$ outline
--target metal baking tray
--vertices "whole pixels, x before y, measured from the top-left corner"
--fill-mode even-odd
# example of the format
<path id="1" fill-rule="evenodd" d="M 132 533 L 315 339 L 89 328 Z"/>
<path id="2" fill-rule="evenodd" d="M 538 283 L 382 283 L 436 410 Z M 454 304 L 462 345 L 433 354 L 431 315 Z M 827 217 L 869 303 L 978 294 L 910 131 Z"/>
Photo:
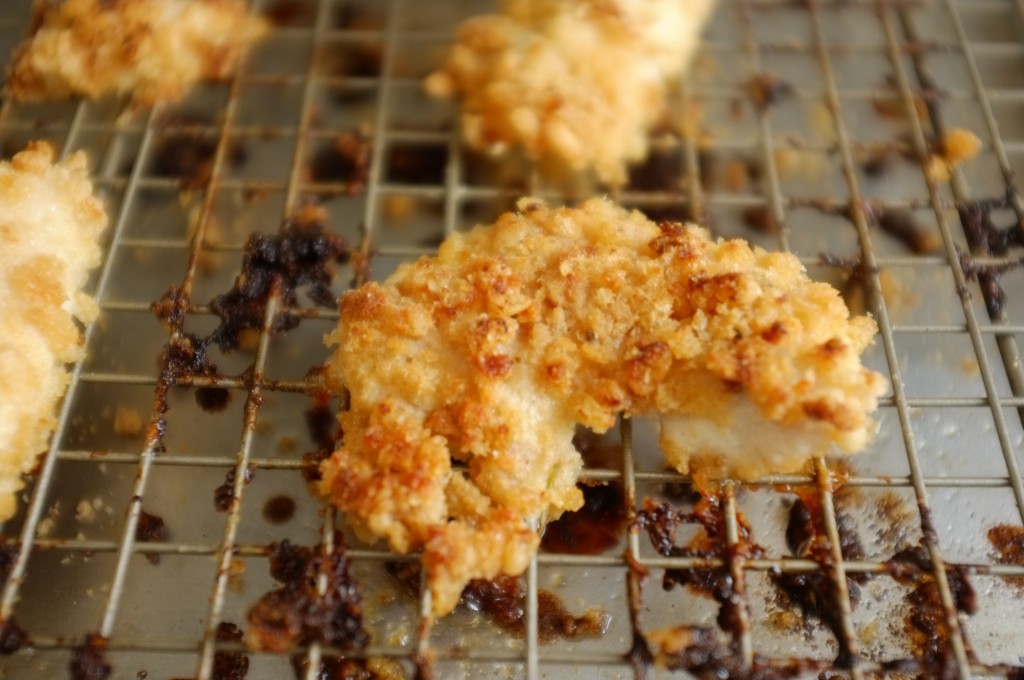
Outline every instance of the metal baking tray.
<path id="1" fill-rule="evenodd" d="M 518 635 L 465 606 L 427 630 L 420 626 L 421 603 L 385 567 L 397 558 L 382 547 L 345 539 L 353 575 L 362 593 L 369 645 L 348 655 L 388 659 L 411 678 L 431 655 L 435 677 L 587 678 L 714 677 L 711 667 L 674 672 L 640 663 L 633 633 L 681 627 L 734 657 L 733 677 L 755 677 L 751 667 L 797 668 L 790 677 L 1021 677 L 1024 660 L 1024 562 L 992 541 L 994 527 L 1010 536 L 1023 532 L 1024 383 L 1018 346 L 1024 333 L 1024 271 L 1018 268 L 1024 207 L 1016 180 L 1024 164 L 1024 4 L 1016 0 L 720 0 L 689 79 L 675 93 L 672 116 L 685 129 L 649 176 L 615 193 L 621 202 L 660 217 L 700 218 L 717 234 L 797 253 L 812 276 L 843 287 L 850 302 L 875 315 L 881 331 L 865 361 L 892 380 L 878 415 L 879 435 L 866 452 L 845 461 L 818 461 L 811 473 L 723 487 L 714 517 L 719 547 L 704 555 L 660 555 L 642 530 L 625 526 L 594 555 L 542 551 L 522 580 L 524 615 Z M 554 202 L 573 200 L 527 176 L 512 179 L 460 147 L 453 105 L 428 99 L 420 79 L 441 61 L 459 20 L 495 8 L 485 1 L 253 0 L 253 8 L 279 21 L 232 81 L 199 85 L 183 102 L 133 114 L 121 100 L 23 106 L 5 102 L 0 113 L 0 145 L 6 157 L 32 139 L 49 139 L 64 153 L 84 148 L 111 219 L 104 263 L 90 284 L 103 312 L 85 332 L 87 355 L 75 370 L 52 445 L 1 534 L 9 564 L 0 595 L 0 619 L 17 622 L 32 642 L 0 660 L 0 678 L 63 678 L 90 633 L 104 637 L 111 678 L 214 678 L 217 659 L 248 659 L 248 678 L 326 677 L 339 650 L 314 643 L 280 654 L 252 651 L 216 635 L 222 621 L 245 628 L 247 610 L 276 585 L 268 570 L 268 544 L 285 540 L 329 553 L 345 522 L 307 492 L 302 455 L 317 449 L 307 372 L 328 357 L 321 337 L 337 323 L 337 313 L 305 303 L 297 329 L 252 339 L 245 350 L 212 356 L 223 377 L 171 387 L 164 449 L 151 437 L 166 330 L 150 308 L 174 283 L 190 288 L 186 330 L 206 334 L 218 323 L 206 303 L 232 287 L 249 233 L 276 234 L 297 203 L 314 194 L 327 210 L 329 230 L 346 238 L 365 267 L 339 266 L 334 293 L 432 251 L 445 235 L 490 221 L 527 187 Z M 663 470 L 653 423 L 636 419 L 602 438 L 603 454 L 589 458 L 588 479 L 619 485 L 618 508 L 627 520 L 650 499 L 689 513 L 695 504 L 686 479 Z M 574 616 L 598 607 L 605 628 L 599 636 L 549 641 L 540 635 L 538 592 L 553 592 Z M 697 586 L 662 588 L 664 570 L 731 578 L 739 619 L 732 638 L 716 627 L 720 604 Z M 956 127 L 978 134 L 983 150 L 941 182 L 925 173 L 939 139 Z M 825 578 L 824 616 L 804 615 L 776 584 L 791 575 Z M 362 134 L 369 149 L 366 177 L 338 175 L 329 158 L 339 134 Z M 820 514 L 818 553 L 796 551 L 786 540 L 797 497 Z M 206 181 L 187 189 L 166 165 L 168 149 L 180 144 L 209 159 Z M 30 0 L 8 0 L 0 17 L 0 54 L 8 54 L 29 23 Z M 231 396 L 220 413 L 206 413 L 195 398 L 202 386 L 224 388 Z M 777 77 L 779 99 L 760 110 L 752 104 L 752 87 Z M 138 540 L 142 511 L 164 520 L 162 541 Z M 250 471 L 225 512 L 215 508 L 215 490 Z M 691 545 L 705 528 L 684 516 L 676 545 Z M 943 633 L 930 651 L 922 649 L 923 618 Z M 1009 248 L 983 247 L 993 229 L 1008 230 Z M 909 223 L 927 247 L 893 236 Z M 840 537 L 856 534 L 861 550 L 843 552 Z M 761 550 L 742 553 L 746 527 Z M 916 563 L 893 556 L 916 545 Z"/>

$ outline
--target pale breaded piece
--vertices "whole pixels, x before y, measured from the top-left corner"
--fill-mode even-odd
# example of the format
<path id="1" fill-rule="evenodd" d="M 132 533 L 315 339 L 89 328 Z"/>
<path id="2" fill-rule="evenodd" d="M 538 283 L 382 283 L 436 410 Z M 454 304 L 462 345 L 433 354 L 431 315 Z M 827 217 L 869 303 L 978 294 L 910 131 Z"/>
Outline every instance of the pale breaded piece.
<path id="1" fill-rule="evenodd" d="M 713 8 L 714 0 L 505 0 L 502 13 L 471 18 L 459 27 L 457 39 L 444 66 L 426 80 L 427 91 L 436 96 L 457 95 L 461 101 L 461 129 L 469 146 L 497 154 L 519 147 L 548 174 L 557 175 L 592 168 L 600 180 L 618 185 L 626 180 L 626 165 L 644 159 L 648 151 L 648 130 L 663 113 L 668 83 L 686 68 L 699 42 L 700 33 Z"/>
<path id="2" fill-rule="evenodd" d="M 243 50 L 266 31 L 266 23 L 259 17 L 249 15 L 244 0 L 66 0 L 57 4 L 44 3 L 34 35 L 15 49 L 7 74 L 7 89 L 12 99 L 24 101 L 52 100 L 80 96 L 94 99 L 109 94 L 130 94 L 135 104 L 143 106 L 182 98 L 190 86 L 201 79 L 223 79 L 232 73 Z"/>
<path id="3" fill-rule="evenodd" d="M 883 388 L 883 377 L 863 367 L 859 357 L 877 330 L 871 318 L 851 318 L 837 290 L 808 279 L 795 256 L 752 249 L 744 241 L 714 241 L 701 227 L 655 223 L 596 198 L 575 209 L 550 209 L 536 199 L 522 199 L 518 212 L 503 215 L 494 226 L 450 236 L 435 257 L 403 266 L 383 284 L 370 283 L 343 296 L 339 328 L 328 339 L 338 346 L 327 368 L 332 387 L 350 391 L 350 408 L 340 415 L 344 444 L 322 466 L 322 486 L 362 537 L 384 537 L 399 552 L 423 549 L 436 615 L 450 611 L 468 579 L 522 573 L 538 544 L 537 524 L 579 507 L 583 499 L 576 485 L 582 462 L 572 443 L 577 422 L 601 433 L 611 427 L 619 413 L 661 416 L 663 449 L 678 470 L 753 479 L 771 472 L 795 472 L 813 455 L 829 453 L 834 443 L 848 453 L 864 446 L 873 428 L 870 415 Z"/>
<path id="4" fill-rule="evenodd" d="M 84 157 L 80 152 L 54 165 L 52 148 L 44 143 L 33 143 L 7 163 L 0 163 L 0 521 L 8 519 L 16 509 L 15 493 L 24 486 L 20 476 L 33 468 L 38 455 L 45 450 L 55 422 L 55 409 L 69 382 L 65 364 L 81 358 L 80 332 L 75 319 L 87 324 L 98 312 L 92 299 L 80 292 L 90 270 L 100 263 L 101 253 L 96 241 L 108 222 L 101 202 L 93 196 Z"/>

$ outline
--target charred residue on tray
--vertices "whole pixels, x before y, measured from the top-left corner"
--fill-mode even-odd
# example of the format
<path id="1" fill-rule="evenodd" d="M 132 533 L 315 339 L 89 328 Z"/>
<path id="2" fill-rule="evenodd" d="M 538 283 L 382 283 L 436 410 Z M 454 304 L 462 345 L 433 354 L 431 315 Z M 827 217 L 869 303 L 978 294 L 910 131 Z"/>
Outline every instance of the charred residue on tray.
<path id="1" fill-rule="evenodd" d="M 12 616 L 0 621 L 0 656 L 6 656 L 11 655 L 30 643 L 30 639 L 26 632 L 22 629 Z"/>
<path id="2" fill-rule="evenodd" d="M 308 285 L 307 297 L 316 305 L 328 308 L 335 307 L 336 298 L 329 288 L 334 276 L 333 264 L 347 262 L 350 255 L 349 247 L 341 237 L 326 232 L 326 211 L 315 205 L 307 205 L 299 208 L 285 224 L 281 232 L 273 235 L 252 234 L 246 243 L 241 270 L 231 290 L 213 299 L 210 304 L 211 310 L 220 317 L 221 323 L 206 340 L 218 345 L 223 352 L 239 348 L 239 335 L 246 330 L 261 330 L 270 298 L 275 294 L 284 308 L 299 306 L 297 288 Z M 299 324 L 299 317 L 286 309 L 276 314 L 270 324 L 269 333 L 291 330 Z"/>
<path id="3" fill-rule="evenodd" d="M 591 555 L 601 553 L 617 545 L 624 532 L 626 524 L 625 495 L 621 482 L 614 481 L 602 484 L 581 484 L 585 502 L 580 509 L 566 513 L 546 526 L 542 540 L 542 548 L 551 553 L 584 554 Z"/>
<path id="4" fill-rule="evenodd" d="M 853 658 L 841 622 L 840 589 L 835 580 L 833 548 L 827 534 L 820 499 L 815 489 L 806 489 L 794 500 L 789 510 L 785 536 L 787 547 L 793 557 L 815 561 L 820 568 L 810 572 L 782 572 L 770 574 L 771 579 L 791 605 L 799 609 L 807 626 L 812 619 L 820 621 L 833 633 L 839 648 L 836 666 L 847 667 Z M 842 560 L 858 560 L 864 557 L 862 543 L 847 515 L 837 508 L 835 516 Z M 846 574 L 846 587 L 851 607 L 856 607 L 860 597 L 860 585 L 867 576 Z"/>
<path id="5" fill-rule="evenodd" d="M 960 254 L 961 266 L 967 279 L 977 279 L 989 316 L 996 321 L 1003 316 L 1006 299 L 1006 294 L 999 279 L 1003 273 L 1020 265 L 1020 260 L 1001 266 L 978 265 L 971 256 L 1005 256 L 1011 248 L 1024 246 L 1024 227 L 1019 222 L 1002 228 L 994 224 L 992 210 L 1009 207 L 1005 201 L 971 201 L 958 204 L 957 209 L 972 255 Z"/>
<path id="6" fill-rule="evenodd" d="M 337 533 L 333 550 L 325 554 L 318 549 L 293 545 L 286 540 L 269 546 L 271 576 L 282 585 L 261 598 L 248 612 L 249 627 L 246 636 L 247 643 L 254 648 L 280 653 L 298 645 L 317 641 L 345 650 L 362 649 L 370 639 L 362 624 L 362 594 L 351 572 L 350 559 L 346 556 L 342 534 Z M 322 594 L 318 591 L 317 581 L 320 576 L 326 577 L 327 584 Z"/>
<path id="7" fill-rule="evenodd" d="M 241 652 L 217 651 L 214 655 L 212 679 L 217 680 L 244 680 L 247 676 L 249 669 L 249 658 Z M 216 631 L 216 641 L 221 642 L 241 643 L 243 639 L 243 632 L 236 624 L 224 621 L 219 624 Z"/>
<path id="8" fill-rule="evenodd" d="M 372 657 L 365 659 L 356 659 L 336 657 L 321 657 L 319 669 L 314 676 L 317 680 L 403 680 L 407 677 L 401 666 L 394 660 L 383 657 Z M 306 655 L 294 655 L 292 659 L 292 666 L 296 680 L 304 680 L 308 678 L 309 660 Z"/>
<path id="9" fill-rule="evenodd" d="M 723 642 L 718 632 L 711 628 L 682 626 L 674 628 L 652 631 L 645 635 L 657 651 L 653 658 L 656 665 L 672 670 L 683 670 L 699 678 L 727 678 L 731 680 L 787 680 L 821 668 L 823 664 L 810 660 L 793 660 L 777 665 L 758 655 L 754 656 L 750 667 L 746 667 L 742 655 L 735 642 Z"/>
<path id="10" fill-rule="evenodd" d="M 504 630 L 521 639 L 526 633 L 526 595 L 519 578 L 503 574 L 491 580 L 474 579 L 469 582 L 462 592 L 458 607 L 465 610 L 482 613 Z M 538 589 L 538 641 L 542 644 L 548 644 L 560 639 L 574 639 L 599 636 L 604 633 L 609 622 L 607 614 L 600 608 L 587 609 L 581 616 L 574 616 L 556 594 L 546 589 Z M 388 562 L 385 566 L 388 571 L 398 582 L 405 594 L 410 597 L 418 597 L 421 569 L 417 562 Z"/>
<path id="11" fill-rule="evenodd" d="M 164 115 L 158 123 L 158 131 L 154 144 L 152 172 L 157 177 L 180 178 L 180 189 L 187 190 L 204 188 L 212 178 L 214 160 L 218 146 L 218 137 L 206 130 L 214 125 L 213 121 L 204 116 L 190 113 Z M 233 141 L 227 149 L 227 162 L 236 168 L 244 163 L 247 155 L 245 148 Z"/>
<path id="12" fill-rule="evenodd" d="M 738 560 L 753 559 L 763 556 L 763 548 L 753 542 L 749 525 L 742 514 L 736 515 L 738 542 L 731 546 L 726 539 L 725 521 L 722 494 L 704 490 L 691 512 L 674 509 L 667 503 L 657 503 L 649 499 L 644 499 L 644 507 L 637 515 L 635 523 L 639 529 L 646 531 L 654 549 L 663 557 L 690 557 L 722 560 L 724 565 L 717 568 L 704 568 L 666 569 L 662 581 L 663 589 L 668 590 L 677 585 L 688 586 L 696 592 L 713 598 L 720 605 L 717 621 L 722 630 L 738 640 L 746 630 L 745 620 L 741 613 L 743 602 L 742 584 L 737 583 L 730 572 L 730 566 Z M 684 524 L 697 524 L 701 528 L 685 546 L 678 545 L 676 538 L 677 527 Z"/>
<path id="13" fill-rule="evenodd" d="M 628 188 L 640 191 L 649 191 L 676 192 L 680 190 L 685 173 L 682 142 L 675 135 L 663 135 L 653 141 L 647 157 L 640 163 L 630 166 L 629 171 Z"/>
<path id="14" fill-rule="evenodd" d="M 84 643 L 72 651 L 69 667 L 71 680 L 106 680 L 112 672 L 112 668 L 105 658 L 108 646 L 108 640 L 104 636 L 94 633 L 86 634 Z"/>
<path id="15" fill-rule="evenodd" d="M 356 129 L 340 134 L 327 145 L 319 148 L 310 159 L 308 168 L 311 180 L 316 183 L 346 183 L 348 193 L 354 195 L 363 191 L 368 178 L 371 158 L 371 144 L 369 136 L 363 131 Z"/>
<path id="16" fill-rule="evenodd" d="M 794 88 L 788 83 L 773 73 L 758 73 L 751 78 L 747 84 L 748 93 L 754 106 L 759 112 L 763 113 L 790 97 L 794 96 Z"/>
<path id="17" fill-rule="evenodd" d="M 957 663 L 950 642 L 950 631 L 947 622 L 947 613 L 942 603 L 939 587 L 932 573 L 932 564 L 927 549 L 920 543 L 897 553 L 884 564 L 885 569 L 896 581 L 912 588 L 906 599 L 907 609 L 904 620 L 904 629 L 910 642 L 911 650 L 924 672 L 924 677 L 937 678 L 956 678 Z M 946 565 L 946 576 L 955 611 L 973 615 L 977 606 L 976 596 L 965 568 Z M 973 656 L 965 632 L 961 629 L 968 655 Z"/>
<path id="18" fill-rule="evenodd" d="M 262 13 L 274 26 L 287 26 L 306 25 L 310 24 L 315 20 L 316 10 L 315 4 L 306 0 L 271 0 L 263 9 Z"/>
<path id="19" fill-rule="evenodd" d="M 335 439 L 340 436 L 336 414 L 331 407 L 331 395 L 325 390 L 314 390 L 311 394 L 314 403 L 304 412 L 305 422 L 309 436 L 315 448 L 303 455 L 302 473 L 305 480 L 310 483 L 320 480 L 319 464 L 330 456 L 334 449 Z M 322 384 L 323 366 L 312 369 L 307 375 L 307 384 Z"/>
<path id="20" fill-rule="evenodd" d="M 558 519 L 546 525 L 542 539 L 542 548 L 548 552 L 575 554 L 598 554 L 615 547 L 624 534 L 627 522 L 626 500 L 622 483 L 616 480 L 605 482 L 583 482 L 579 484 L 584 496 L 584 505 L 576 511 L 563 513 Z M 573 441 L 587 468 L 620 468 L 622 463 L 622 444 L 606 442 L 592 432 L 582 431 L 575 436 Z"/>
<path id="21" fill-rule="evenodd" d="M 385 165 L 387 178 L 390 182 L 415 185 L 439 185 L 444 183 L 448 154 L 445 147 L 431 145 L 392 145 L 387 149 Z"/>
<path id="22" fill-rule="evenodd" d="M 224 482 L 214 490 L 214 506 L 217 511 L 226 512 L 230 509 L 232 502 L 236 499 L 235 492 L 236 468 L 231 468 L 226 473 Z M 254 472 L 253 466 L 249 465 L 244 468 L 244 475 L 243 482 L 246 484 L 250 483 L 253 478 Z"/>
<path id="23" fill-rule="evenodd" d="M 1024 566 L 1024 527 L 1006 524 L 992 526 L 987 533 L 987 538 L 997 553 L 998 562 L 1005 565 Z M 1007 577 L 1007 582 L 1024 589 L 1024 577 Z"/>
<path id="24" fill-rule="evenodd" d="M 287 495 L 279 494 L 268 499 L 264 504 L 262 510 L 262 516 L 268 523 L 278 525 L 286 523 L 291 520 L 295 513 L 296 509 L 296 503 L 294 499 Z"/>
<path id="25" fill-rule="evenodd" d="M 942 242 L 940 235 L 935 231 L 924 227 L 917 219 L 911 210 L 888 208 L 881 211 L 877 217 L 877 224 L 885 232 L 901 241 L 913 252 L 917 254 L 929 254 L 935 252 L 941 248 Z"/>
<path id="26" fill-rule="evenodd" d="M 167 539 L 168 532 L 164 519 L 158 515 L 152 514 L 140 509 L 138 520 L 135 531 L 135 540 L 141 542 L 161 542 Z M 148 552 L 144 555 L 153 564 L 158 564 L 161 556 L 157 553 Z"/>

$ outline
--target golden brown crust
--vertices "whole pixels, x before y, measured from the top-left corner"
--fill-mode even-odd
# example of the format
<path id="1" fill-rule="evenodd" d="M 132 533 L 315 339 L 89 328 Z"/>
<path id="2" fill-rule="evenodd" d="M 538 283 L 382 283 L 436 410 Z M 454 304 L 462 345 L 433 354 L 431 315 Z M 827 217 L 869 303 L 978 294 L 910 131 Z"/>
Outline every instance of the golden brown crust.
<path id="1" fill-rule="evenodd" d="M 10 517 L 16 508 L 14 493 L 22 487 L 20 476 L 33 468 L 37 455 L 44 449 L 55 422 L 54 409 L 68 385 L 64 363 L 81 358 L 80 333 L 75 321 L 90 322 L 97 314 L 94 302 L 80 292 L 90 269 L 99 264 L 100 252 L 96 242 L 107 221 L 101 202 L 93 196 L 84 157 L 80 152 L 55 165 L 52 148 L 43 143 L 33 143 L 7 163 L 0 163 L 0 238 L 3 243 L 0 260 L 0 522 Z"/>
<path id="2" fill-rule="evenodd" d="M 714 0 L 505 0 L 502 13 L 475 17 L 459 26 L 457 40 L 444 66 L 426 80 L 427 91 L 436 96 L 460 96 L 462 132 L 470 147 L 500 154 L 511 148 L 520 148 L 549 174 L 562 175 L 592 168 L 600 180 L 617 184 L 624 182 L 626 165 L 647 156 L 647 131 L 663 112 L 668 81 L 678 76 L 695 52 L 701 30 L 713 7 Z"/>
<path id="3" fill-rule="evenodd" d="M 24 101 L 52 100 L 80 96 L 94 99 L 110 93 L 130 94 L 138 106 L 180 99 L 191 85 L 201 79 L 223 79 L 233 71 L 243 50 L 267 30 L 263 19 L 248 15 L 245 3 L 239 0 L 66 0 L 58 4 L 48 4 L 38 17 L 34 35 L 15 49 L 7 74 L 7 89 L 12 99 Z"/>
<path id="4" fill-rule="evenodd" d="M 658 225 L 603 200 L 591 200 L 576 209 L 551 209 L 535 199 L 522 199 L 518 212 L 503 215 L 494 226 L 449 237 L 436 256 L 403 266 L 384 284 L 370 283 L 344 296 L 327 377 L 335 389 L 348 388 L 351 408 L 340 416 L 345 443 L 323 466 L 323 486 L 363 537 L 385 537 L 396 551 L 423 550 L 437 615 L 452 609 L 466 580 L 521 573 L 537 545 L 536 525 L 582 503 L 576 483 L 582 463 L 571 442 L 577 422 L 599 432 L 612 426 L 618 413 L 656 415 L 662 419 L 662 447 L 676 468 L 751 478 L 798 469 L 812 455 L 826 454 L 835 443 L 848 452 L 864 446 L 883 379 L 862 366 L 859 358 L 876 330 L 870 318 L 851 318 L 838 293 L 828 285 L 809 281 L 795 256 L 752 249 L 743 241 L 713 241 L 702 228 L 677 224 Z"/>

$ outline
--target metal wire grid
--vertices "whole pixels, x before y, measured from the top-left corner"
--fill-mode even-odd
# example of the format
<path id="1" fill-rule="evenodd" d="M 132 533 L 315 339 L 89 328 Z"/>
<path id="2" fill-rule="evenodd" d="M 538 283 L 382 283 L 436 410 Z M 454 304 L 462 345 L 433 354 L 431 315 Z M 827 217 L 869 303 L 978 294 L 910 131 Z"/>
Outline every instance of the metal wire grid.
<path id="1" fill-rule="evenodd" d="M 966 653 L 962 620 L 955 612 L 946 574 L 948 537 L 933 530 L 936 494 L 1009 490 L 1015 502 L 1012 523 L 1024 519 L 1016 412 L 1024 407 L 1024 392 L 1016 338 L 1024 331 L 1011 287 L 1007 317 L 988 320 L 979 288 L 965 276 L 957 250 L 967 248 L 951 212 L 957 201 L 1008 196 L 1017 222 L 1024 214 L 1013 171 L 1024 144 L 1004 133 L 1013 120 L 998 109 L 1024 102 L 1024 84 L 994 86 L 987 82 L 1024 53 L 1021 37 L 1024 3 L 1007 0 L 941 0 L 932 5 L 896 2 L 807 2 L 799 6 L 774 0 L 723 0 L 704 50 L 736 73 L 711 87 L 700 81 L 683 91 L 684 103 L 724 104 L 746 96 L 743 85 L 752 74 L 783 70 L 791 60 L 812 66 L 815 76 L 794 82 L 798 102 L 824 102 L 834 138 L 801 143 L 801 152 L 828 155 L 839 166 L 840 185 L 811 196 L 794 190 L 777 152 L 794 144 L 791 136 L 778 133 L 780 114 L 758 114 L 748 139 L 718 136 L 710 142 L 715 151 L 754 153 L 764 167 L 763 191 L 725 193 L 703 186 L 698 140 L 684 139 L 688 186 L 683 195 L 625 190 L 619 199 L 643 208 L 677 207 L 715 218 L 715 228 L 728 232 L 737 222 L 720 216 L 746 206 L 765 205 L 780 228 L 773 246 L 797 252 L 810 267 L 818 263 L 813 247 L 827 247 L 834 235 L 805 242 L 798 226 L 809 197 L 834 207 L 849 205 L 856 240 L 853 245 L 865 266 L 872 310 L 881 330 L 876 362 L 892 376 L 892 395 L 882 403 L 906 461 L 873 466 L 867 453 L 863 473 L 850 476 L 850 488 L 907 490 L 921 510 L 917 517 L 939 587 L 960 677 L 998 673 L 1002 664 L 1015 663 L 1012 649 L 973 662 Z M 297 394 L 290 416 L 299 419 L 305 384 L 299 375 L 267 379 L 272 340 L 263 332 L 253 358 L 255 380 L 218 380 L 217 384 L 245 394 L 235 445 L 156 454 L 152 439 L 137 449 L 114 447 L 102 453 L 66 445 L 87 425 L 75 419 L 95 390 L 133 388 L 142 395 L 156 383 L 155 371 L 93 369 L 77 364 L 56 436 L 23 512 L 3 529 L 21 548 L 0 600 L 0 616 L 25 620 L 37 606 L 60 616 L 69 600 L 37 600 L 23 585 L 53 562 L 46 555 L 106 555 L 98 616 L 75 636 L 51 634 L 46 626 L 28 627 L 36 653 L 14 657 L 13 676 L 62 666 L 86 629 L 109 637 L 115 672 L 129 678 L 133 663 L 195 668 L 179 672 L 210 678 L 214 651 L 235 648 L 214 638 L 232 603 L 233 560 L 252 558 L 247 574 L 263 570 L 264 543 L 239 541 L 248 494 L 243 474 L 250 465 L 258 476 L 278 470 L 297 478 L 301 460 L 287 455 L 253 455 L 260 432 L 261 402 L 277 395 Z M 200 196 L 192 235 L 139 235 L 134 207 L 145 191 L 177 192 L 177 180 L 149 176 L 146 167 L 159 131 L 159 108 L 139 122 L 117 118 L 117 110 L 84 103 L 67 110 L 4 108 L 0 128 L 10 142 L 43 134 L 61 138 L 64 153 L 100 139 L 96 181 L 113 207 L 110 252 L 94 286 L 105 318 L 149 316 L 148 299 L 117 299 L 125 252 L 144 249 L 184 265 L 183 284 L 187 292 L 202 284 L 205 257 L 237 258 L 243 239 L 222 241 L 211 236 L 220 191 L 280 192 L 281 218 L 303 191 L 342 192 L 349 187 L 310 184 L 301 173 L 311 148 L 340 129 L 318 125 L 320 88 L 328 85 L 373 92 L 372 164 L 364 195 L 354 210 L 366 228 L 359 249 L 375 252 L 373 276 L 384 275 L 397 261 L 430 252 L 430 246 L 387 242 L 381 206 L 391 196 L 403 196 L 440 204 L 444 236 L 465 225 L 462 209 L 475 202 L 507 198 L 502 190 L 469 182 L 457 136 L 447 129 L 399 128 L 393 122 L 403 97 L 418 86 L 417 74 L 401 75 L 403 55 L 448 40 L 448 16 L 417 26 L 407 19 L 416 7 L 400 0 L 383 3 L 381 28 L 336 30 L 331 16 L 342 3 L 320 0 L 310 26 L 276 29 L 270 40 L 310 41 L 306 61 L 286 73 L 245 72 L 223 89 L 223 109 L 212 132 L 218 142 L 209 189 Z M 458 628 L 414 631 L 396 643 L 382 636 L 364 653 L 407 660 L 430 649 L 438 656 L 442 678 L 489 663 L 532 678 L 548 675 L 630 675 L 624 652 L 611 641 L 595 647 L 539 646 L 537 639 L 537 594 L 542 573 L 554 570 L 611 570 L 623 579 L 621 597 L 640 586 L 620 555 L 578 556 L 541 554 L 527 572 L 527 636 L 523 645 L 494 644 L 468 650 L 445 644 Z M 965 171 L 956 171 L 948 189 L 922 175 L 925 191 L 877 198 L 866 190 L 857 155 L 873 146 L 853 122 L 859 104 L 896 94 L 910 131 L 907 145 L 923 171 L 929 154 L 928 139 L 944 132 L 943 110 L 966 102 L 978 106 L 987 160 L 994 160 L 1000 182 L 969 183 Z M 135 527 L 162 469 L 197 475 L 235 469 L 234 499 L 215 541 L 136 542 Z M 134 466 L 134 474 L 119 490 L 125 521 L 104 539 L 38 537 L 71 464 Z M 180 559 L 188 582 L 170 578 L 172 603 L 183 592 L 203 610 L 200 637 L 147 637 L 145 631 L 118 628 L 145 553 Z M 915 423 L 916 410 L 987 411 L 1004 469 L 990 474 L 945 474 L 929 462 L 934 453 Z M 769 570 L 804 571 L 830 568 L 841 586 L 846 573 L 881 573 L 880 560 L 844 561 L 840 552 L 830 470 L 818 460 L 814 477 L 778 476 L 752 488 L 770 493 L 778 485 L 814 485 L 820 494 L 834 561 L 830 565 L 779 557 L 728 563 L 738 593 Z M 918 357 L 900 354 L 903 338 L 966 337 L 982 389 L 973 396 L 917 394 L 905 373 L 920 370 Z M 883 294 L 882 271 L 947 272 L 953 283 L 943 291 L 962 311 L 963 321 L 898 322 Z M 864 211 L 869 199 L 884 206 L 930 211 L 944 246 L 938 255 L 905 255 L 874 232 Z M 276 137 L 293 142 L 286 171 L 270 180 L 237 177 L 228 159 L 231 140 Z M 383 46 L 381 78 L 341 78 L 318 71 L 318 51 L 333 41 L 379 41 Z M 446 149 L 444 182 L 413 186 L 388 177 L 388 150 L 400 145 Z M 591 479 L 622 479 L 630 508 L 656 484 L 679 478 L 637 463 L 633 422 L 622 424 L 623 469 L 587 470 Z M 242 123 L 239 116 L 248 87 L 286 87 L 300 96 L 294 120 L 278 126 Z M 840 595 L 842 635 L 860 662 L 847 673 L 855 679 L 879 670 L 879 657 L 865 648 L 846 592 Z M 892 84 L 846 86 L 838 60 L 884 58 Z M 722 563 L 654 556 L 634 531 L 626 541 L 632 559 L 650 568 L 720 567 Z M 736 545 L 744 491 L 727 485 L 724 508 L 728 543 Z M 982 555 L 966 561 L 980 573 L 1000 577 L 1024 575 L 1024 568 L 995 564 Z M 802 26 L 791 41 L 766 35 L 764 25 L 777 15 Z M 253 653 L 253 678 L 287 673 L 280 659 Z M 926 121 L 913 114 L 918 98 L 933 80 L 944 89 L 941 101 L 932 100 Z M 928 70 L 937 54 L 962 60 L 966 79 Z M 328 510 L 314 528 L 324 550 L 330 552 L 338 518 Z M 746 664 L 768 646 L 755 638 L 748 624 L 739 645 Z M 395 557 L 376 548 L 350 548 L 353 559 L 374 565 Z M 872 25 L 881 40 L 863 43 L 864 32 L 841 33 L 845 21 Z M 306 678 L 314 678 L 324 649 L 312 644 Z M 969 31 L 998 24 L 1007 32 L 996 41 Z M 450 3 L 453 17 L 483 10 L 479 3 Z M 104 338 L 103 319 L 86 331 L 87 348 Z M 304 323 L 330 324 L 337 315 L 312 310 Z M 1004 623 L 1024 650 L 1019 618 Z M 978 257 L 979 264 L 1008 265 L 1011 258 Z M 209 506 L 205 488 L 200 499 L 186 498 L 185 506 Z M 121 161 L 133 155 L 139 159 L 125 175 Z M 210 312 L 197 304 L 190 314 L 199 319 Z M 184 507 L 168 523 L 188 521 Z M 750 597 L 740 615 L 752 618 Z M 592 589 L 588 603 L 602 602 Z"/>

